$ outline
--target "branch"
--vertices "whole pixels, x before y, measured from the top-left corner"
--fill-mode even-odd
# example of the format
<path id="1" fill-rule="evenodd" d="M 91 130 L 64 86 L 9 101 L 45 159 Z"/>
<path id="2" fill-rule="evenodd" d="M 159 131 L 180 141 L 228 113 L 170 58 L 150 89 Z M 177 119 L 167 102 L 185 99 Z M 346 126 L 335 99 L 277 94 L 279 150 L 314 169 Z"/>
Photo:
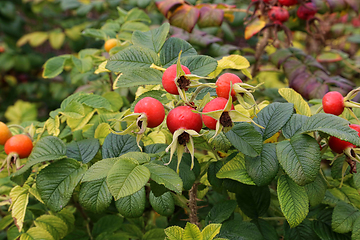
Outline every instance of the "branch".
<path id="1" fill-rule="evenodd" d="M 197 225 L 200 229 L 200 224 L 198 219 L 197 212 L 198 207 L 197 206 L 197 191 L 198 183 L 194 183 L 192 187 L 189 191 L 189 201 L 188 205 L 190 210 L 189 217 L 189 219 L 191 223 Z"/>
<path id="2" fill-rule="evenodd" d="M 264 51 L 266 46 L 267 46 L 270 33 L 270 29 L 266 28 L 265 30 L 264 28 L 264 34 L 262 39 L 258 43 L 256 49 L 255 58 L 255 62 L 254 66 L 252 70 L 252 75 L 254 78 L 256 74 L 257 74 L 260 61 L 262 55 Z"/>

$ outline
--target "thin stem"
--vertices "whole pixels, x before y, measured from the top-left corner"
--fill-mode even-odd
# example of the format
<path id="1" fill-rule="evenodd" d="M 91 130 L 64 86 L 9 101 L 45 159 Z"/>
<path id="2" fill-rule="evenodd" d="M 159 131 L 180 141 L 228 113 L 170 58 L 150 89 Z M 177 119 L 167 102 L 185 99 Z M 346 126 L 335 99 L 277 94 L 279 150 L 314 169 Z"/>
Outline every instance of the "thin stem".
<path id="1" fill-rule="evenodd" d="M 270 31 L 267 27 L 264 31 L 264 34 L 262 40 L 258 42 L 256 49 L 255 58 L 255 62 L 254 66 L 252 70 L 252 75 L 253 77 L 257 74 L 259 65 L 260 63 L 260 59 L 264 51 L 266 46 L 267 46 L 269 37 L 270 35 Z"/>
<path id="2" fill-rule="evenodd" d="M 197 199 L 196 201 L 197 195 L 197 191 L 198 183 L 194 183 L 192 187 L 189 191 L 189 201 L 188 205 L 190 210 L 189 217 L 189 219 L 191 223 L 197 225 L 199 228 L 200 226 L 200 225 L 197 214 Z"/>
<path id="3" fill-rule="evenodd" d="M 114 91 L 113 86 L 113 80 L 112 73 L 110 72 L 107 74 L 109 75 L 110 87 L 110 91 Z"/>
<path id="4" fill-rule="evenodd" d="M 86 226 L 87 232 L 89 236 L 90 240 L 93 240 L 94 239 L 91 233 L 92 231 L 92 225 L 93 225 L 91 220 L 86 213 L 79 203 L 74 200 L 73 201 L 73 202 L 77 210 L 79 211 L 86 223 Z"/>
<path id="5" fill-rule="evenodd" d="M 201 90 L 207 87 L 209 86 L 207 86 L 202 85 L 198 87 L 197 88 L 193 94 L 192 95 L 189 101 L 189 102 L 193 102 L 198 94 L 199 94 Z"/>

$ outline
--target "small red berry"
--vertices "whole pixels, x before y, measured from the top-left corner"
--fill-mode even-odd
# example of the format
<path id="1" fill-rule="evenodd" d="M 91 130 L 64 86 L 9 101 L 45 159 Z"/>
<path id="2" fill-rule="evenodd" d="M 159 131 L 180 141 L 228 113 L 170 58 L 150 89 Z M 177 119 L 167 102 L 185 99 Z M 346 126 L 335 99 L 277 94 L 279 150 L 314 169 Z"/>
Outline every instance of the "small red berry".
<path id="1" fill-rule="evenodd" d="M 222 110 L 224 109 L 226 105 L 228 100 L 224 98 L 220 97 L 216 97 L 218 98 L 213 99 L 205 105 L 202 112 L 206 113 L 209 112 L 218 110 Z M 202 114 L 202 119 L 205 125 L 206 126 L 210 129 L 215 130 L 216 128 L 216 124 L 218 120 L 215 119 L 209 116 L 203 115 Z M 234 106 L 232 104 L 231 110 L 234 110 Z"/>
<path id="2" fill-rule="evenodd" d="M 202 119 L 200 114 L 192 112 L 193 108 L 192 108 L 188 106 L 180 106 L 173 109 L 169 112 L 166 120 L 168 128 L 170 131 L 172 133 L 181 128 L 189 130 L 194 130 L 199 133 L 202 128 Z"/>
<path id="3" fill-rule="evenodd" d="M 163 106 L 161 102 L 154 98 L 150 97 L 146 97 L 142 99 L 135 105 L 134 109 L 134 113 L 144 113 L 147 117 L 147 127 L 152 128 L 156 127 L 162 123 L 165 117 L 165 111 Z"/>
<path id="4" fill-rule="evenodd" d="M 285 9 L 281 7 L 274 6 L 268 13 L 269 18 L 274 22 L 280 22 L 282 23 L 288 20 L 289 18 L 289 12 Z"/>
<path id="5" fill-rule="evenodd" d="M 343 153 L 345 149 L 350 148 L 356 148 L 356 146 L 351 143 L 340 139 L 333 136 L 332 135 L 329 139 L 329 147 L 335 152 L 339 154 Z M 360 137 L 360 126 L 355 124 L 352 124 L 348 126 L 358 132 L 358 136 Z"/>
<path id="6" fill-rule="evenodd" d="M 292 6 L 297 4 L 299 2 L 296 0 L 278 0 L 278 4 L 279 3 L 284 6 Z"/>
<path id="7" fill-rule="evenodd" d="M 218 97 L 222 97 L 227 99 L 229 98 L 230 84 L 231 83 L 233 84 L 238 83 L 242 83 L 242 81 L 237 75 L 230 73 L 225 73 L 220 76 L 216 82 L 216 87 L 217 85 L 216 92 Z M 233 99 L 234 101 L 235 99 L 235 92 L 232 88 L 231 95 Z"/>
<path id="8" fill-rule="evenodd" d="M 340 93 L 336 91 L 332 91 L 325 94 L 322 100 L 323 109 L 325 113 L 336 115 L 338 116 L 339 115 L 343 112 L 344 108 L 344 99 L 341 93 Z"/>
<path id="9" fill-rule="evenodd" d="M 18 154 L 20 158 L 25 158 L 29 156 L 32 150 L 33 146 L 33 144 L 31 140 L 28 136 L 21 134 L 17 135 L 15 135 L 6 141 L 4 148 L 6 154 L 10 154 L 10 153 L 14 152 Z"/>
<path id="10" fill-rule="evenodd" d="M 309 2 L 304 5 L 302 5 L 298 8 L 297 12 L 297 16 L 301 19 L 303 20 L 307 20 L 313 18 L 317 12 L 317 8 L 316 7 L 312 2 Z"/>
<path id="11" fill-rule="evenodd" d="M 175 64 L 167 68 L 163 74 L 162 79 L 162 84 L 164 88 L 167 92 L 175 95 L 179 95 L 176 83 L 175 82 L 176 77 L 177 75 L 176 73 L 177 65 Z M 181 65 L 182 70 L 186 73 L 184 74 L 190 74 L 190 70 L 185 66 Z"/>

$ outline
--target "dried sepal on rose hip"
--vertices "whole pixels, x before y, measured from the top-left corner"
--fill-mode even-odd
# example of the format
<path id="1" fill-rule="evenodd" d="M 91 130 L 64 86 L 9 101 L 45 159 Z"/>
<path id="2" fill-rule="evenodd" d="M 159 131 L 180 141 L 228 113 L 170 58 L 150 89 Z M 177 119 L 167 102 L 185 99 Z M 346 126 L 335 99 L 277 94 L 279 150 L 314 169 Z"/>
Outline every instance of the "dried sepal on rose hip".
<path id="1" fill-rule="evenodd" d="M 134 109 L 134 113 L 131 113 L 129 109 L 123 118 L 116 121 L 126 121 L 129 125 L 124 131 L 120 132 L 115 131 L 111 130 L 114 134 L 123 135 L 128 134 L 132 132 L 136 133 L 137 146 L 141 149 L 140 144 L 139 144 L 142 137 L 147 128 L 154 128 L 160 125 L 163 121 L 165 117 L 165 111 L 164 107 L 160 101 L 154 98 L 150 97 L 144 97 L 136 103 Z"/>
<path id="2" fill-rule="evenodd" d="M 173 155 L 177 150 L 177 156 L 178 160 L 177 165 L 177 172 L 179 172 L 179 168 L 182 156 L 186 149 L 188 150 L 191 156 L 192 161 L 191 166 L 191 170 L 194 165 L 194 146 L 193 137 L 197 137 L 201 135 L 199 133 L 202 128 L 202 119 L 200 114 L 193 112 L 193 108 L 186 106 L 178 106 L 169 112 L 166 120 L 167 126 L 170 132 L 173 133 L 173 139 L 170 145 L 166 148 L 166 152 L 170 151 L 170 161 L 166 165 L 170 164 Z"/>
<path id="3" fill-rule="evenodd" d="M 351 100 L 360 92 L 360 87 L 351 91 L 344 97 L 343 98 L 342 94 L 336 91 L 332 91 L 325 94 L 322 100 L 322 108 L 324 112 L 330 114 L 337 115 L 337 116 L 343 113 L 344 109 L 347 108 L 352 116 L 360 122 L 357 117 L 354 113 L 352 109 L 353 108 L 360 108 L 360 103 L 358 103 Z"/>
<path id="4" fill-rule="evenodd" d="M 165 70 L 162 77 L 162 84 L 165 90 L 169 93 L 176 95 L 180 95 L 181 99 L 186 103 L 188 103 L 185 92 L 190 88 L 195 88 L 200 86 L 204 84 L 199 83 L 199 79 L 205 79 L 206 77 L 199 76 L 191 73 L 189 69 L 185 66 L 181 64 L 180 59 L 181 55 L 181 51 L 180 51 L 177 62 L 177 64 L 172 65 Z M 205 84 L 206 85 L 213 85 L 211 84 Z"/>
<path id="5" fill-rule="evenodd" d="M 219 97 L 223 97 L 224 98 L 229 99 L 229 96 L 231 96 L 233 100 L 237 99 L 242 106 L 246 109 L 250 109 L 257 106 L 256 102 L 252 94 L 262 83 L 257 85 L 258 86 L 253 86 L 242 82 L 242 81 L 237 75 L 230 73 L 226 73 L 221 75 L 218 79 L 215 84 L 216 86 L 216 92 Z M 230 88 L 232 88 L 231 93 L 231 95 L 229 94 L 230 92 Z M 231 86 L 232 83 L 232 87 Z"/>

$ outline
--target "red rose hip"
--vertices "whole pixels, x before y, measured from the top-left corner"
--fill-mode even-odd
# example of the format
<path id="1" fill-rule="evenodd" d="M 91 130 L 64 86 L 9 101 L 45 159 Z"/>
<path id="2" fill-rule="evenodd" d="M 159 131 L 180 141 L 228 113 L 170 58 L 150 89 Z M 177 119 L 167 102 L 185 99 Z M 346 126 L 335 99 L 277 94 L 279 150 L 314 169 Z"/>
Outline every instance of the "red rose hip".
<path id="1" fill-rule="evenodd" d="M 163 121 L 165 117 L 165 111 L 163 106 L 161 102 L 154 98 L 150 97 L 146 97 L 142 99 L 135 105 L 134 109 L 134 113 L 144 113 L 147 117 L 147 127 L 152 128 L 159 126 Z"/>
<path id="2" fill-rule="evenodd" d="M 323 109 L 325 113 L 336 115 L 338 116 L 339 115 L 344 111 L 344 99 L 341 93 L 340 93 L 336 91 L 332 91 L 325 94 L 322 100 Z"/>
<path id="3" fill-rule="evenodd" d="M 175 80 L 177 75 L 176 73 L 177 65 L 175 64 L 167 68 L 163 74 L 162 79 L 162 84 L 164 88 L 167 92 L 175 95 L 179 95 L 179 94 Z M 190 74 L 190 70 L 185 66 L 181 65 L 182 70 L 186 73 L 184 74 Z"/>
<path id="4" fill-rule="evenodd" d="M 303 20 L 307 20 L 314 17 L 317 12 L 317 8 L 316 7 L 312 2 L 309 2 L 304 5 L 302 5 L 298 8 L 297 12 L 297 16 L 301 19 Z"/>
<path id="5" fill-rule="evenodd" d="M 351 143 L 340 139 L 333 136 L 332 135 L 329 139 L 329 147 L 335 152 L 339 154 L 343 153 L 347 148 L 354 148 L 358 147 Z M 355 124 L 352 124 L 348 126 L 358 132 L 358 136 L 360 137 L 360 126 Z"/>
<path id="6" fill-rule="evenodd" d="M 216 98 L 207 103 L 203 109 L 204 114 L 205 113 L 218 110 L 222 110 L 224 109 L 226 105 L 228 100 L 224 98 L 220 97 L 219 97 L 217 98 Z M 202 114 L 202 119 L 205 125 L 206 126 L 210 129 L 215 130 L 216 128 L 216 124 L 218 120 L 215 119 L 209 116 L 203 115 Z M 232 104 L 231 110 L 234 110 L 234 106 Z"/>
<path id="7" fill-rule="evenodd" d="M 199 133 L 202 127 L 202 119 L 200 114 L 192 112 L 193 108 L 192 108 L 188 106 L 180 106 L 173 109 L 169 112 L 166 120 L 168 128 L 170 131 L 172 133 L 181 128 L 189 130 L 194 130 Z"/>
<path id="8" fill-rule="evenodd" d="M 32 140 L 27 136 L 22 134 L 18 134 L 20 135 L 15 135 L 8 139 L 5 144 L 4 147 L 5 153 L 8 154 L 14 152 L 18 154 L 20 158 L 27 158 L 30 154 L 32 150 L 33 146 Z"/>
<path id="9" fill-rule="evenodd" d="M 289 12 L 285 9 L 281 7 L 274 6 L 268 13 L 269 18 L 274 22 L 278 22 L 282 23 L 288 20 L 289 18 Z"/>
<path id="10" fill-rule="evenodd" d="M 220 76 L 216 82 L 216 87 L 217 85 L 216 92 L 218 97 L 222 97 L 227 99 L 229 98 L 230 84 L 231 82 L 234 86 L 235 83 L 242 83 L 242 81 L 237 75 L 230 73 L 225 73 Z M 231 95 L 233 99 L 234 101 L 235 99 L 235 92 L 232 88 Z"/>

